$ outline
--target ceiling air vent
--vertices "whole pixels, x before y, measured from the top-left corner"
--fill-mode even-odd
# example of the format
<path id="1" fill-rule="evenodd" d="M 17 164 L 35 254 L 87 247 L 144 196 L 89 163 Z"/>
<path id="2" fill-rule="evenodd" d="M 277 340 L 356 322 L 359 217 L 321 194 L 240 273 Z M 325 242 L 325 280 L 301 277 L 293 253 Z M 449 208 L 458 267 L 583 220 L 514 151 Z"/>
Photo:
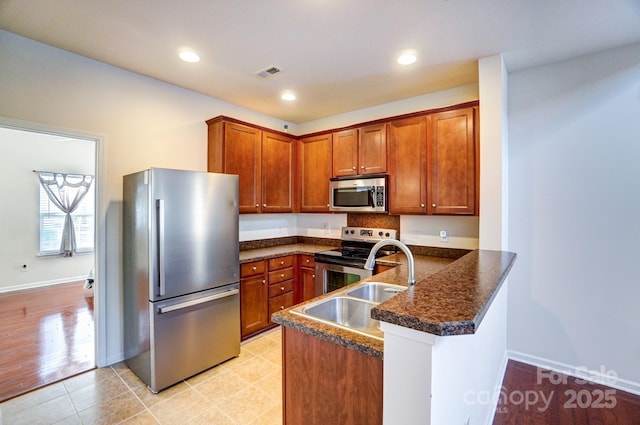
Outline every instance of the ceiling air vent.
<path id="1" fill-rule="evenodd" d="M 260 77 L 265 78 L 277 74 L 283 71 L 283 69 L 276 66 L 269 66 L 269 67 L 262 69 L 254 74 Z"/>

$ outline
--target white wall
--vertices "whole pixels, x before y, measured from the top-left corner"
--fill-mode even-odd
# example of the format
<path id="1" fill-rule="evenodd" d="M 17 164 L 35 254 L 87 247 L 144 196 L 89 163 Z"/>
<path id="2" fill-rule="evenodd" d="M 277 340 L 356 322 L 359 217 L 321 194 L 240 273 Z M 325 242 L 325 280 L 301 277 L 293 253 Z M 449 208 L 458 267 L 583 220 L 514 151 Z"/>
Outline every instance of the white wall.
<path id="1" fill-rule="evenodd" d="M 509 80 L 510 202 L 509 245 L 518 255 L 518 260 L 510 275 L 508 347 L 532 361 L 556 363 L 572 367 L 585 366 L 592 370 L 615 371 L 621 379 L 640 383 L 640 283 L 638 269 L 640 262 L 640 166 L 640 44 L 511 74 Z"/>
<path id="2" fill-rule="evenodd" d="M 49 256 L 39 257 L 39 195 L 40 185 L 34 170 L 67 172 L 94 175 L 95 161 L 95 142 L 0 127 L 0 156 L 2 163 L 0 170 L 0 198 L 3 206 L 0 210 L 0 234 L 3 242 L 0 246 L 0 292 L 85 279 L 94 263 L 94 253 L 81 253 L 71 257 Z M 27 265 L 27 271 L 23 271 L 22 265 Z"/>
<path id="3" fill-rule="evenodd" d="M 135 74 L 17 36 L 0 29 L 0 116 L 104 136 L 105 141 L 106 189 L 103 195 L 107 205 L 106 218 L 106 274 L 102 277 L 106 292 L 107 317 L 106 362 L 111 363 L 122 359 L 121 286 L 121 221 L 122 176 L 151 166 L 199 170 L 206 170 L 207 134 L 206 120 L 218 115 L 226 115 L 274 129 L 283 129 L 284 122 L 221 101 Z M 296 131 L 296 125 L 287 122 L 292 133 Z"/>

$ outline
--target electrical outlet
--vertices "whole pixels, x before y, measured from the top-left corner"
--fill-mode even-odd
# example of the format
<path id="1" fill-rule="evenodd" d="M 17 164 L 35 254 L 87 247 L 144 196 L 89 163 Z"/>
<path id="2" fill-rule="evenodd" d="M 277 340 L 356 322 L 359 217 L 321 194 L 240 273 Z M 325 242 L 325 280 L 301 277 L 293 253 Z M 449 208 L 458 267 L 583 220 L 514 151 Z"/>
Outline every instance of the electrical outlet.
<path id="1" fill-rule="evenodd" d="M 439 232 L 441 242 L 448 242 L 448 231 L 446 230 L 441 230 L 440 233 Z"/>

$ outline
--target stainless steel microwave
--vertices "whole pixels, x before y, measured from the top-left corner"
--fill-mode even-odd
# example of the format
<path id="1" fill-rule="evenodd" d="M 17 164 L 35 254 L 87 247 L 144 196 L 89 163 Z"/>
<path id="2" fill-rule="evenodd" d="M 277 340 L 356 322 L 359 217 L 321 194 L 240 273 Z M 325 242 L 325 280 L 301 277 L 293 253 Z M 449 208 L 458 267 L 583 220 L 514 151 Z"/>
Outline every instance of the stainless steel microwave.
<path id="1" fill-rule="evenodd" d="M 331 179 L 330 184 L 330 210 L 336 212 L 361 212 L 378 213 L 387 212 L 387 180 L 386 176 L 378 176 L 374 177 L 363 177 L 344 179 Z"/>

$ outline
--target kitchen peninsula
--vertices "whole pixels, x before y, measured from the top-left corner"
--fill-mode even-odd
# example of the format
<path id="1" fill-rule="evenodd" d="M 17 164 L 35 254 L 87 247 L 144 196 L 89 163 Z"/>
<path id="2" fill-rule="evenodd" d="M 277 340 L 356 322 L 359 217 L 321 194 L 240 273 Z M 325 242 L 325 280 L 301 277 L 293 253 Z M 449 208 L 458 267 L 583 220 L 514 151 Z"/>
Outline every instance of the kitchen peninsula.
<path id="1" fill-rule="evenodd" d="M 478 383 L 483 386 L 472 390 L 492 390 L 500 377 L 482 371 L 483 362 L 491 363 L 490 372 L 500 368 L 494 365 L 504 361 L 505 353 L 493 350 L 492 340 L 502 338 L 506 293 L 502 285 L 517 256 L 508 252 L 475 250 L 455 260 L 416 255 L 416 285 L 372 309 L 372 317 L 379 320 L 385 335 L 382 341 L 302 317 L 286 309 L 273 315 L 272 320 L 283 325 L 283 341 L 284 405 L 285 423 L 293 423 L 301 417 L 301 405 L 306 412 L 305 423 L 321 423 L 329 418 L 339 422 L 363 409 L 370 413 L 376 403 L 384 408 L 372 411 L 378 417 L 375 423 L 389 424 L 438 423 L 439 408 L 492 409 L 479 403 L 465 403 L 466 385 Z M 287 376 L 299 372 L 300 361 L 288 347 L 288 338 L 295 342 L 301 338 L 312 338 L 341 347 L 364 357 L 349 362 L 350 368 L 370 357 L 378 360 L 366 368 L 368 374 L 372 368 L 384 369 L 384 381 L 382 376 L 340 383 L 347 385 L 363 385 L 361 394 L 350 392 L 357 401 L 332 400 L 330 393 L 316 400 L 305 395 L 314 393 L 300 376 Z M 377 262 L 400 265 L 366 280 L 406 285 L 407 270 L 404 255 L 398 254 Z M 335 372 L 335 359 L 326 358 L 327 370 L 320 372 L 307 371 L 309 377 Z M 384 382 L 384 396 L 374 389 L 376 381 L 380 386 Z M 357 400 L 358 395 L 364 395 L 364 405 Z M 334 416 L 325 416 L 329 410 L 334 410 Z M 337 398 L 342 396 L 340 391 L 336 391 Z M 441 402 L 436 410 L 436 400 Z M 347 359 L 355 354 L 347 353 Z"/>

